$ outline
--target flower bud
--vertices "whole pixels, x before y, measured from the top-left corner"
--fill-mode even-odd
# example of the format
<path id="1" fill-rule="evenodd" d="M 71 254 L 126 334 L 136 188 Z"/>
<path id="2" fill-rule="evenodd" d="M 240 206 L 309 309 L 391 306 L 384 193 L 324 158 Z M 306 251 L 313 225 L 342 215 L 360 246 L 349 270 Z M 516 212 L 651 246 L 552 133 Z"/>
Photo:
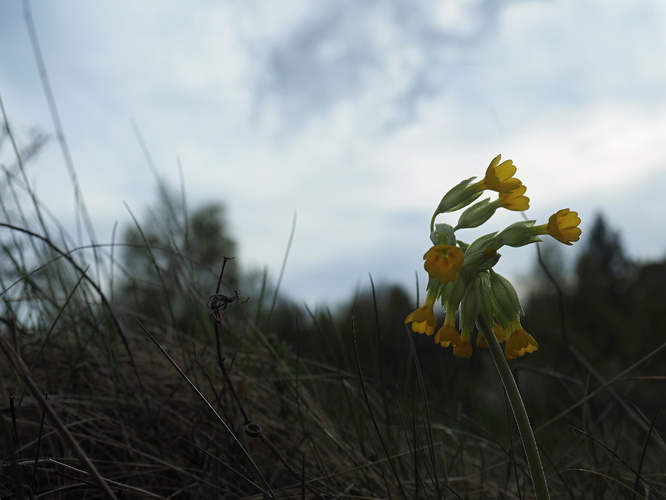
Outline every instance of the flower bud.
<path id="1" fill-rule="evenodd" d="M 463 272 L 474 274 L 491 268 L 499 261 L 500 255 L 495 251 L 499 247 L 495 238 L 496 232 L 482 236 L 469 245 L 465 251 L 462 269 Z"/>
<path id="2" fill-rule="evenodd" d="M 504 322 L 507 320 L 511 321 L 517 316 L 524 314 L 523 310 L 516 292 L 512 284 L 506 278 L 491 270 L 490 275 L 491 290 L 496 307 L 496 316 L 501 319 L 500 323 Z M 507 325 L 502 324 L 503 327 Z"/>
<path id="3" fill-rule="evenodd" d="M 430 236 L 433 245 L 443 245 L 456 246 L 456 239 L 454 233 L 454 229 L 450 225 L 441 223 L 443 224 L 436 224 L 435 229 Z"/>
<path id="4" fill-rule="evenodd" d="M 458 307 L 465 293 L 467 282 L 467 280 L 459 273 L 457 279 L 453 282 L 446 284 L 440 296 L 442 304 L 446 311 L 454 314 Z"/>
<path id="5" fill-rule="evenodd" d="M 465 210 L 460 217 L 455 230 L 467 228 L 472 228 L 477 227 L 484 223 L 493 216 L 497 209 L 498 205 L 496 202 L 491 203 L 489 199 L 485 199 L 473 205 Z"/>
<path id="6" fill-rule="evenodd" d="M 460 307 L 460 311 L 461 331 L 468 335 L 473 329 L 479 314 L 481 306 L 481 293 L 479 280 L 477 276 L 468 283 Z"/>
<path id="7" fill-rule="evenodd" d="M 436 210 L 434 215 L 442 213 L 455 211 L 468 205 L 478 198 L 482 192 L 470 187 L 470 183 L 477 177 L 472 177 L 463 181 L 454 187 L 445 194 Z"/>
<path id="8" fill-rule="evenodd" d="M 493 324 L 494 320 L 494 306 L 492 296 L 492 291 L 490 278 L 490 274 L 487 272 L 482 272 L 478 274 L 478 278 L 480 291 L 480 312 L 487 320 L 489 324 Z"/>

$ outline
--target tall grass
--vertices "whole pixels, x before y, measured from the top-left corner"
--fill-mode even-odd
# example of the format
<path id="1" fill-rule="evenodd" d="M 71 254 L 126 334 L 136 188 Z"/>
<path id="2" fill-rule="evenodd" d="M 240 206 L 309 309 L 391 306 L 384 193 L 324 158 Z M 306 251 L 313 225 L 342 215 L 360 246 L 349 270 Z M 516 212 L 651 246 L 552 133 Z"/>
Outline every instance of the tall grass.
<path id="1" fill-rule="evenodd" d="M 28 180 L 24 158 L 40 149 L 37 143 L 20 148 L 5 116 L 1 194 L 0 345 L 5 355 L 0 365 L 0 498 L 458 498 L 462 499 L 533 498 L 527 467 L 505 399 L 485 351 L 469 361 L 456 360 L 424 338 L 407 333 L 402 321 L 413 305 L 402 290 L 372 287 L 339 310 L 310 311 L 281 300 L 264 284 L 238 280 L 241 300 L 231 300 L 215 323 L 206 302 L 216 292 L 234 298 L 233 287 L 216 288 L 224 255 L 212 266 L 193 258 L 186 244 L 167 249 L 142 236 L 130 244 L 144 251 L 131 254 L 154 272 L 149 284 L 123 261 L 124 244 L 75 241 L 37 198 Z M 663 395 L 648 414 L 630 396 L 664 383 L 658 378 L 631 379 L 636 369 L 665 360 L 661 346 L 605 378 L 571 345 L 567 355 L 577 367 L 539 366 L 538 357 L 513 364 L 533 420 L 553 498 L 665 498 L 666 445 L 661 436 Z M 140 308 L 133 295 L 119 290 L 144 290 Z M 135 219 L 136 234 L 147 235 L 148 229 Z M 182 224 L 189 220 L 184 204 L 171 208 L 183 211 Z M 248 298 L 245 288 L 263 292 Z M 228 273 L 237 262 L 228 261 Z"/>

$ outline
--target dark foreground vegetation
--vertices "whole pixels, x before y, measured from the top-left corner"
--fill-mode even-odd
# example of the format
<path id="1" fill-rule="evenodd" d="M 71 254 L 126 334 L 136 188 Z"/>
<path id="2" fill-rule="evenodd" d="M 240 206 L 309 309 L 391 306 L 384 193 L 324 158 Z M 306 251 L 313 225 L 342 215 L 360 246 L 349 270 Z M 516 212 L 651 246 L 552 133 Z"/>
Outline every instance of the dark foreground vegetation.
<path id="1" fill-rule="evenodd" d="M 337 308 L 309 310 L 282 297 L 267 275 L 243 269 L 219 204 L 188 208 L 183 199 L 158 181 L 158 199 L 110 244 L 73 241 L 35 196 L 26 178 L 24 161 L 34 149 L 13 148 L 6 127 L 0 145 L 5 148 L 0 197 L 0 348 L 0 499 L 200 498 L 389 498 L 530 499 L 533 495 L 520 442 L 488 353 L 478 350 L 471 360 L 457 359 L 426 337 L 409 333 L 403 318 L 419 304 L 399 287 L 370 286 Z M 552 498 L 666 498 L 664 394 L 666 370 L 666 312 L 663 289 L 666 278 L 666 262 L 632 263 L 625 255 L 618 236 L 599 216 L 586 230 L 582 252 L 571 270 L 562 264 L 554 246 L 542 246 L 541 262 L 529 279 L 524 326 L 540 341 L 538 352 L 512 362 L 541 448 Z"/>

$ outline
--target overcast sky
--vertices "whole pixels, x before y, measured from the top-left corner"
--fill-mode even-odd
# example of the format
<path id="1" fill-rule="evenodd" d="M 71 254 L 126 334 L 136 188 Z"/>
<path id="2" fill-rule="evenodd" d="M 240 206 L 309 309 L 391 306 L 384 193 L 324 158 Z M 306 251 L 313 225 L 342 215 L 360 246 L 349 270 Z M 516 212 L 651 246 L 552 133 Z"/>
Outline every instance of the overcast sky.
<path id="1" fill-rule="evenodd" d="M 482 175 L 490 160 L 499 153 L 514 160 L 532 203 L 527 215 L 542 222 L 560 207 L 579 211 L 583 220 L 581 246 L 595 214 L 601 211 L 620 234 L 631 257 L 642 260 L 665 257 L 666 176 L 666 3 L 662 0 L 475 0 L 297 0 L 291 1 L 33 0 L 30 5 L 45 61 L 86 204 L 95 225 L 98 241 L 110 241 L 113 223 L 130 224 L 125 202 L 136 214 L 155 198 L 155 179 L 140 149 L 132 124 L 138 127 L 162 176 L 177 186 L 181 163 L 189 202 L 220 201 L 226 203 L 233 233 L 240 245 L 238 259 L 247 267 L 265 267 L 277 278 L 295 215 L 296 229 L 283 283 L 286 294 L 312 305 L 348 297 L 372 275 L 376 283 L 395 282 L 414 288 L 415 271 L 423 278 L 422 255 L 429 246 L 428 220 L 444 192 L 464 178 Z M 19 0 L 0 0 L 0 94 L 14 130 L 26 141 L 31 126 L 55 134 Z M 70 227 L 74 217 L 74 198 L 69 177 L 55 139 L 28 171 L 41 199 Z M 531 271 L 534 248 L 506 249 L 496 269 L 510 277 Z M 492 220 L 488 232 L 520 219 L 518 214 L 504 213 Z"/>

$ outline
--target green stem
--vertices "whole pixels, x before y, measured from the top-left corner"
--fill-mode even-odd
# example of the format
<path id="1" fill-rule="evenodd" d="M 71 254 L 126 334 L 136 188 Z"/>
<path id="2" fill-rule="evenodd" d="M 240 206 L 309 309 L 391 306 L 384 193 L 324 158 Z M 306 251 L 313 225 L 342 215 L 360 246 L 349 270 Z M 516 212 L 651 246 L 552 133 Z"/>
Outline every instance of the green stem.
<path id="1" fill-rule="evenodd" d="M 477 320 L 484 335 L 508 397 L 521 438 L 527 459 L 536 495 L 537 500 L 549 500 L 550 496 L 543 467 L 536 442 L 520 392 L 504 354 L 490 324 L 481 314 Z"/>

